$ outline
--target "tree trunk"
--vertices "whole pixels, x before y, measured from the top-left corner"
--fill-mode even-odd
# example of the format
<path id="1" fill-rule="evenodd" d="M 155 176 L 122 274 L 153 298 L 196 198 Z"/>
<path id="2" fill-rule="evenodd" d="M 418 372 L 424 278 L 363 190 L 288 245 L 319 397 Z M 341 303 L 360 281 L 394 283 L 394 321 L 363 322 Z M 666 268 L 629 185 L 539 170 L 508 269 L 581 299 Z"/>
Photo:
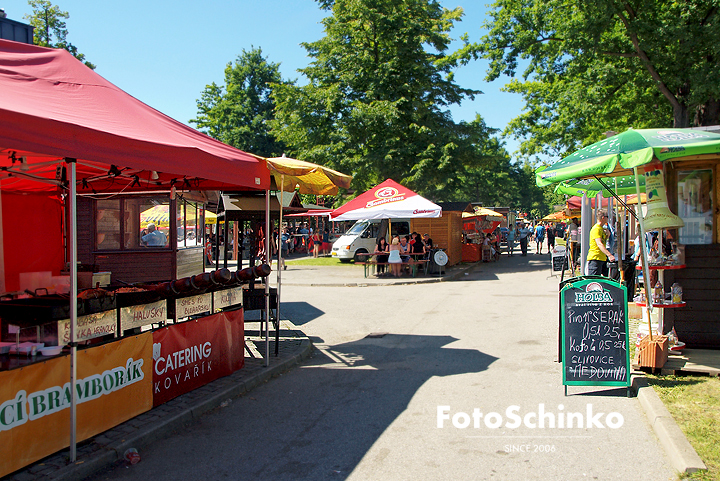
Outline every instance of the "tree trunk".
<path id="1" fill-rule="evenodd" d="M 683 103 L 677 102 L 673 107 L 673 128 L 686 128 L 690 127 L 688 111 L 687 105 Z"/>
<path id="2" fill-rule="evenodd" d="M 708 126 L 720 124 L 720 101 L 713 99 L 709 99 L 706 103 L 697 107 L 695 114 L 694 125 L 697 126 Z"/>

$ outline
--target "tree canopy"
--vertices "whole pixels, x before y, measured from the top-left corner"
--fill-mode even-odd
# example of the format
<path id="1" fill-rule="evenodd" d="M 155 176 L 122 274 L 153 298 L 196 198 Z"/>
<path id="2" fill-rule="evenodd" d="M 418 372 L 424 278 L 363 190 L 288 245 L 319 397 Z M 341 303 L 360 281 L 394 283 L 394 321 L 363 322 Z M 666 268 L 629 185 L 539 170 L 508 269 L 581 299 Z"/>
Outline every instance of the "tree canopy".
<path id="1" fill-rule="evenodd" d="M 513 120 L 506 131 L 522 138 L 521 152 L 527 156 L 535 154 L 559 155 L 601 139 L 604 131 L 623 131 L 628 128 L 665 127 L 682 127 L 717 124 L 720 119 L 720 49 L 719 0 L 598 0 L 590 2 L 582 0 L 497 0 L 492 6 L 489 32 L 479 44 L 479 51 L 491 61 L 487 79 L 493 80 L 503 75 L 515 76 L 521 63 L 528 63 L 520 79 L 514 78 L 505 89 L 523 95 L 526 103 L 524 113 Z"/>
<path id="2" fill-rule="evenodd" d="M 89 68 L 96 69 L 95 65 L 85 59 L 85 55 L 78 52 L 78 49 L 71 43 L 67 39 L 68 32 L 65 20 L 69 18 L 68 12 L 60 10 L 58 6 L 53 5 L 49 0 L 28 0 L 28 4 L 32 7 L 33 14 L 23 16 L 34 28 L 34 43 L 40 46 L 64 49 L 71 53 L 74 57 L 81 61 Z"/>
<path id="3" fill-rule="evenodd" d="M 234 63 L 228 63 L 225 69 L 225 84 L 220 86 L 213 82 L 206 87 L 197 101 L 198 115 L 189 121 L 197 125 L 198 129 L 219 140 L 240 149 L 266 157 L 280 156 L 284 151 L 284 145 L 270 132 L 269 121 L 273 119 L 274 102 L 271 96 L 272 91 L 271 84 L 280 85 L 284 84 L 279 71 L 279 64 L 270 62 L 263 56 L 261 48 L 253 48 L 249 51 L 243 50 Z"/>
<path id="4" fill-rule="evenodd" d="M 492 139 L 493 130 L 486 127 L 483 122 L 454 122 L 447 107 L 481 93 L 460 86 L 453 81 L 453 71 L 467 61 L 468 39 L 457 52 L 449 52 L 450 29 L 464 15 L 461 8 L 450 10 L 442 8 L 436 0 L 336 0 L 318 2 L 333 14 L 324 20 L 325 37 L 315 42 L 303 44 L 312 60 L 308 67 L 300 70 L 308 80 L 308 85 L 273 85 L 273 95 L 277 102 L 276 119 L 272 123 L 274 132 L 288 147 L 293 156 L 331 167 L 354 176 L 353 187 L 359 193 L 390 177 L 435 200 L 458 200 L 464 189 L 463 178 L 488 165 L 489 157 L 507 155 L 499 144 Z M 481 152 L 494 150 L 489 156 Z"/>

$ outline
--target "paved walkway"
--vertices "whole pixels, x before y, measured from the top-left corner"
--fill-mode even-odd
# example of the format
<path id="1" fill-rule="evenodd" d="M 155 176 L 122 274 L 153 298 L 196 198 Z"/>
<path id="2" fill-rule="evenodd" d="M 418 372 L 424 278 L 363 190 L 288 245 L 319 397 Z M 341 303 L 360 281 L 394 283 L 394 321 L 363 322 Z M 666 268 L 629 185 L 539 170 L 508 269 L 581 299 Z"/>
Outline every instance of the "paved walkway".
<path id="1" fill-rule="evenodd" d="M 267 380 L 284 372 L 310 355 L 312 347 L 310 340 L 289 321 L 283 321 L 281 327 L 278 358 L 273 356 L 275 346 L 272 334 L 269 349 L 271 354 L 270 365 L 266 366 L 262 357 L 265 350 L 265 343 L 259 331 L 258 311 L 246 313 L 246 334 L 247 346 L 244 368 L 229 376 L 222 378 L 192 392 L 172 400 L 78 445 L 76 463 L 69 464 L 69 450 L 64 450 L 3 478 L 12 481 L 55 480 L 74 480 L 81 479 L 117 462 L 122 462 L 125 450 L 136 447 L 142 454 L 142 448 L 189 423 L 207 412 L 219 407 Z M 447 268 L 443 275 L 422 277 L 380 278 L 372 276 L 365 280 L 362 267 L 353 265 L 334 267 L 296 266 L 289 264 L 288 269 L 281 272 L 283 285 L 330 285 L 409 284 L 453 280 L 477 265 L 463 265 Z M 277 272 L 271 273 L 271 284 L 276 286 Z M 233 271 L 236 267 L 234 263 L 228 266 Z"/>
<path id="2" fill-rule="evenodd" d="M 142 454 L 143 448 L 192 422 L 207 412 L 227 406 L 236 397 L 251 390 L 260 384 L 298 364 L 310 355 L 312 348 L 310 340 L 289 321 L 282 321 L 278 357 L 270 357 L 270 365 L 266 366 L 261 354 L 265 352 L 265 344 L 259 333 L 260 324 L 256 320 L 258 311 L 246 313 L 246 336 L 248 348 L 246 352 L 245 367 L 237 372 L 169 402 L 78 445 L 78 462 L 68 465 L 68 451 L 64 450 L 5 478 L 20 481 L 82 479 L 115 464 L 123 462 L 123 454 L 129 448 L 136 448 Z M 502 268 L 507 266 L 478 263 L 448 267 L 443 275 L 423 277 L 388 278 L 371 276 L 365 280 L 362 267 L 352 265 L 327 267 L 288 265 L 288 269 L 281 272 L 282 286 L 357 286 L 411 284 L 455 280 L 479 271 Z M 276 286 L 277 272 L 271 273 L 271 284 Z M 270 352 L 274 353 L 274 342 L 270 341 Z M 498 264 L 502 264 L 506 259 L 502 257 Z"/>

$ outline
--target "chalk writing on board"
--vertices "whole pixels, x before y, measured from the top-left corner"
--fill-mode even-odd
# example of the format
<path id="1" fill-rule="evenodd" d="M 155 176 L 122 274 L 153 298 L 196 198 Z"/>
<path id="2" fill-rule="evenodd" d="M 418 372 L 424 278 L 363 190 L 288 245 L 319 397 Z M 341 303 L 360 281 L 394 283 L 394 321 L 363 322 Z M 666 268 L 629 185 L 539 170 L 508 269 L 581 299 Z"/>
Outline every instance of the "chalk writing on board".
<path id="1" fill-rule="evenodd" d="M 629 380 L 628 372 L 626 298 L 624 289 L 616 282 L 609 280 L 585 280 L 573 286 L 568 286 L 562 290 L 563 309 L 564 381 L 576 384 L 591 384 L 600 383 L 623 384 Z"/>

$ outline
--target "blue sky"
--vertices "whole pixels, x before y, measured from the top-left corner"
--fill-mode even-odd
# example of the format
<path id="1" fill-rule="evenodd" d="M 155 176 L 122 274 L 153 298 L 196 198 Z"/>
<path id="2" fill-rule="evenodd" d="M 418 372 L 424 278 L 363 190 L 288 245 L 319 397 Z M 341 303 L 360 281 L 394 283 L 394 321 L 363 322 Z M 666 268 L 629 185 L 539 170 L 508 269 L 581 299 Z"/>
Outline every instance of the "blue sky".
<path id="1" fill-rule="evenodd" d="M 67 22 L 68 38 L 88 60 L 97 65 L 96 72 L 138 99 L 173 118 L 185 123 L 196 116 L 196 101 L 207 84 L 223 82 L 223 72 L 227 63 L 233 61 L 242 50 L 260 47 L 270 62 L 280 63 L 282 78 L 303 80 L 297 70 L 306 66 L 310 61 L 300 43 L 318 40 L 324 35 L 320 21 L 328 14 L 312 0 L 209 0 L 202 2 L 155 0 L 101 0 L 89 2 L 85 0 L 51 0 L 53 4 L 71 15 Z M 507 79 L 489 83 L 484 80 L 487 62 L 476 61 L 456 72 L 455 81 L 463 87 L 484 91 L 484 94 L 451 109 L 455 120 L 472 120 L 478 112 L 490 127 L 503 129 L 511 119 L 520 114 L 523 105 L 520 96 L 499 91 Z M 453 39 L 467 32 L 473 42 L 483 34 L 482 25 L 486 18 L 485 1 L 461 0 L 459 4 L 440 0 L 448 9 L 461 5 L 466 15 L 453 32 Z M 22 22 L 25 14 L 32 13 L 26 0 L 0 0 L 0 5 L 11 19 Z M 507 149 L 512 153 L 517 147 L 517 141 L 506 139 Z"/>

